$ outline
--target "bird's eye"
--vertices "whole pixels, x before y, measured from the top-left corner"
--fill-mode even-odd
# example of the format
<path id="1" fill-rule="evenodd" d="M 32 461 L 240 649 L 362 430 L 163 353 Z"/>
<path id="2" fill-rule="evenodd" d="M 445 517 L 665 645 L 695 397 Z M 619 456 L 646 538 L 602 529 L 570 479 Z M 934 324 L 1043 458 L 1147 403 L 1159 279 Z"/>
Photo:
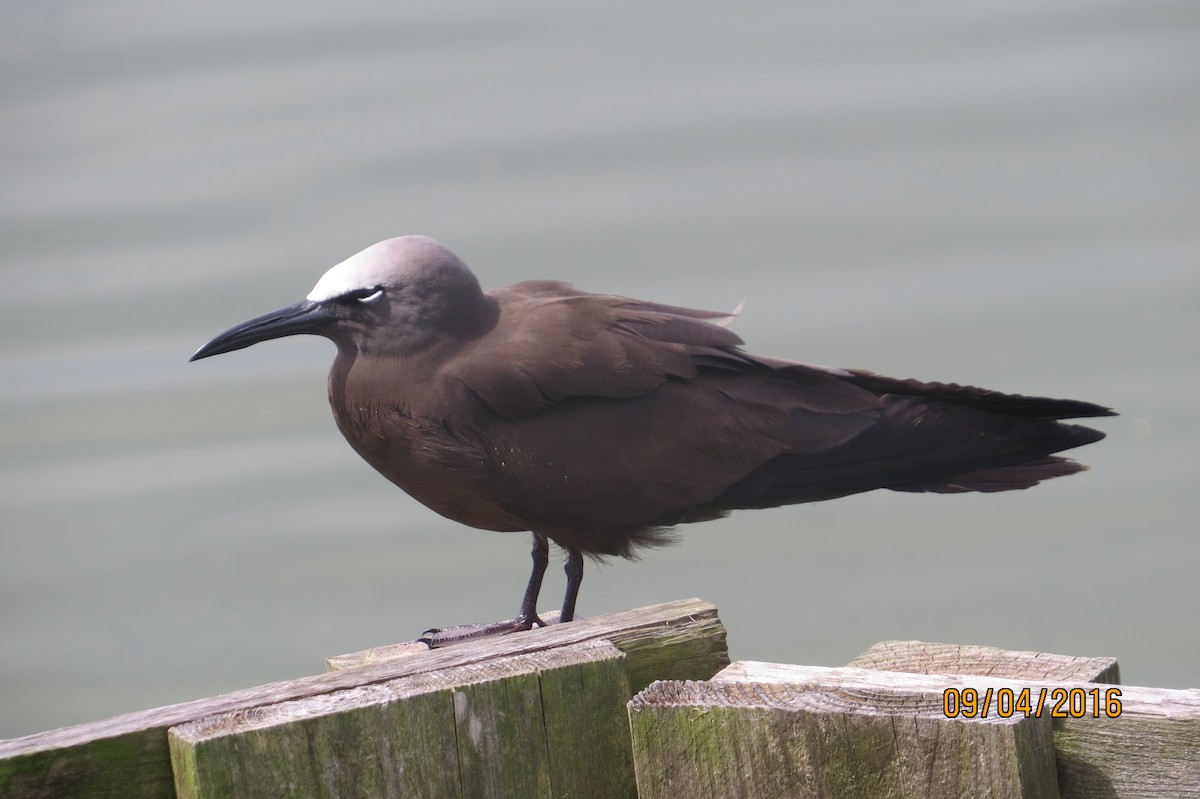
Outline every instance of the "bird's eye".
<path id="1" fill-rule="evenodd" d="M 383 297 L 384 291 L 380 285 L 372 288 L 366 288 L 351 292 L 344 296 L 348 299 L 353 299 L 360 303 L 369 305 L 377 302 Z"/>

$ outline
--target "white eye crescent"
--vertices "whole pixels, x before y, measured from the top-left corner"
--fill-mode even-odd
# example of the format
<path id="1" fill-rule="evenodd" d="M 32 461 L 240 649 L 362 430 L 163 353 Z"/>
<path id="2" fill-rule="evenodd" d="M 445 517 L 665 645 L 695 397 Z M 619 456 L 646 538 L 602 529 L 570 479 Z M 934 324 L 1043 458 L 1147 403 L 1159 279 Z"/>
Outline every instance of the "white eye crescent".
<path id="1" fill-rule="evenodd" d="M 382 287 L 376 289 L 371 294 L 357 298 L 359 303 L 366 304 L 373 304 L 379 301 L 383 297 L 384 291 Z"/>

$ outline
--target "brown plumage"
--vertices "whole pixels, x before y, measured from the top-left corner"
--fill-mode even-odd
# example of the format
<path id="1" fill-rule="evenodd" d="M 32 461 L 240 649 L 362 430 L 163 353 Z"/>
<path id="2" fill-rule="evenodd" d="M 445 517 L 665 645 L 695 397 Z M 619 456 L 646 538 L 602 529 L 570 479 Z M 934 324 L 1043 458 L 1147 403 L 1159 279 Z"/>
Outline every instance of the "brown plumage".
<path id="1" fill-rule="evenodd" d="M 1058 420 L 1113 414 L 1094 403 L 1004 394 L 952 384 L 927 383 L 754 356 L 741 350 L 742 339 L 714 321 L 728 315 L 590 293 L 557 282 L 529 281 L 485 294 L 462 261 L 431 239 L 412 235 L 379 243 L 328 271 L 306 301 L 235 327 L 201 347 L 192 360 L 296 332 L 325 335 L 339 346 L 329 379 L 330 400 L 339 429 L 355 450 L 387 478 L 438 513 L 476 528 L 534 533 L 534 571 L 517 621 L 500 629 L 526 629 L 537 621 L 535 605 L 550 539 L 568 551 L 568 590 L 562 618 L 570 620 L 582 570 L 581 554 L 629 556 L 640 546 L 662 543 L 672 525 L 721 517 L 733 510 L 822 500 L 880 488 L 941 492 L 1016 490 L 1085 468 L 1054 453 L 1102 439 L 1104 433 Z"/>

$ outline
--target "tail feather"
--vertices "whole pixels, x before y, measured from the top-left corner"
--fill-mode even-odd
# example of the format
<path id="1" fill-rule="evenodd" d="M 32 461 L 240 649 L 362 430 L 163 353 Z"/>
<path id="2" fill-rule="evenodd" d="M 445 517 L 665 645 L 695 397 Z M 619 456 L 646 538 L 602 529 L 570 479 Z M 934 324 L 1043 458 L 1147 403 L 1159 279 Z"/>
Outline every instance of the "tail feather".
<path id="1" fill-rule="evenodd" d="M 934 493 L 991 492 L 1027 488 L 1041 481 L 1082 471 L 1084 466 L 1053 454 L 1101 440 L 1105 433 L 1079 424 L 1067 424 L 1032 413 L 1026 416 L 998 412 L 969 403 L 953 404 L 941 400 L 894 393 L 881 397 L 883 408 L 870 426 L 827 449 L 785 452 L 724 490 L 713 504 L 725 508 L 752 508 L 824 500 L 875 489 Z"/>
<path id="2" fill-rule="evenodd" d="M 1091 402 L 1012 394 L 953 383 L 925 382 L 912 379 L 891 378 L 863 370 L 852 370 L 848 380 L 861 388 L 879 393 L 915 397 L 928 401 L 939 401 L 962 407 L 968 407 L 1025 418 L 1054 419 L 1089 418 L 1118 415 L 1111 409 Z"/>
<path id="3" fill-rule="evenodd" d="M 1070 459 L 1050 456 L 1019 465 L 968 472 L 938 480 L 889 486 L 891 490 L 909 492 L 953 493 L 974 492 L 988 493 L 1030 488 L 1044 480 L 1073 474 L 1087 470 L 1086 466 Z"/>

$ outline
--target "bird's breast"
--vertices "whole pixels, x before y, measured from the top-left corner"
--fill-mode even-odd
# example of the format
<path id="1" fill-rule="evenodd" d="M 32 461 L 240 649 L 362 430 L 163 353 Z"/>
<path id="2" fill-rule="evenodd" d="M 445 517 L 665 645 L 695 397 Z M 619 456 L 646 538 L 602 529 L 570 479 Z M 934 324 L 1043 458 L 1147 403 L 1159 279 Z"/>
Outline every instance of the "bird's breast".
<path id="1" fill-rule="evenodd" d="M 390 371 L 361 362 L 346 364 L 335 362 L 329 381 L 329 400 L 338 428 L 355 451 L 384 477 L 439 514 L 473 527 L 501 531 L 528 529 L 500 507 L 489 487 L 487 457 L 477 435 L 471 434 L 474 424 L 471 398 L 430 380 L 414 387 L 392 378 Z"/>

